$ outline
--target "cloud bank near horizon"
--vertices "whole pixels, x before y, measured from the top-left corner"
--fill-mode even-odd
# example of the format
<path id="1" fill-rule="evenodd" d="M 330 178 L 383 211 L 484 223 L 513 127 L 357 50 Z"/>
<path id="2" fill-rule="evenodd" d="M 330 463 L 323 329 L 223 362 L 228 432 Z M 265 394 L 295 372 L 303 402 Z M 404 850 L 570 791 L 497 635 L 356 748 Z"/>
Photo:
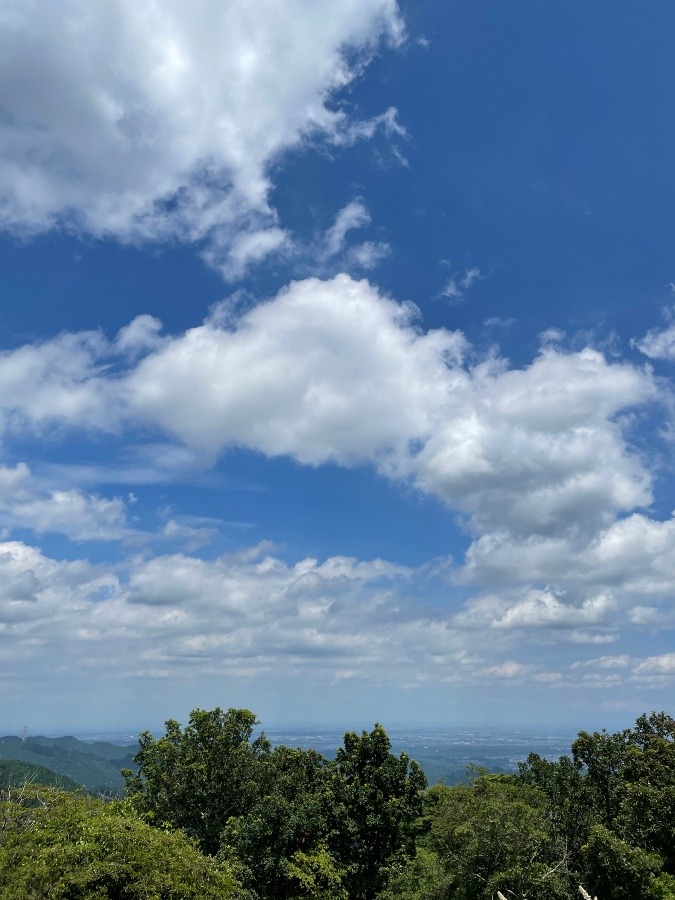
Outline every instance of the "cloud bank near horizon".
<path id="1" fill-rule="evenodd" d="M 195 455 L 208 469 L 228 447 L 246 448 L 269 457 L 288 456 L 304 466 L 372 467 L 380 476 L 435 497 L 463 519 L 470 538 L 464 561 L 443 560 L 415 571 L 392 562 L 331 559 L 290 564 L 267 553 L 262 561 L 207 560 L 189 553 L 156 554 L 151 544 L 168 536 L 134 532 L 129 501 L 76 488 L 49 491 L 22 461 L 1 469 L 1 514 L 8 527 L 62 533 L 77 541 L 121 541 L 127 548 L 118 567 L 55 562 L 21 542 L 4 545 L 9 604 L 17 619 L 7 637 L 22 634 L 16 653 L 40 652 L 47 631 L 78 655 L 92 648 L 86 666 L 97 667 L 101 648 L 120 630 L 122 668 L 168 678 L 187 661 L 201 671 L 264 672 L 277 665 L 320 659 L 335 679 L 378 678 L 403 686 L 423 685 L 427 679 L 477 683 L 495 676 L 567 684 L 590 674 L 566 667 L 556 675 L 544 664 L 549 644 L 614 644 L 625 631 L 672 627 L 669 599 L 675 589 L 675 526 L 650 515 L 654 477 L 630 440 L 633 418 L 663 398 L 650 369 L 610 359 L 591 347 L 574 352 L 545 344 L 534 361 L 518 370 L 492 352 L 481 359 L 461 332 L 421 328 L 418 309 L 382 294 L 369 282 L 341 275 L 326 281 L 312 278 L 290 284 L 266 302 L 243 308 L 231 302 L 217 306 L 203 324 L 177 335 L 164 335 L 160 321 L 141 315 L 109 340 L 98 332 L 64 333 L 50 340 L 16 348 L 0 355 L 2 417 L 6 438 L 57 431 L 109 435 L 136 444 L 153 440 Z M 665 683 L 670 669 L 647 670 L 644 658 L 630 669 L 636 684 Z M 195 538 L 200 530 L 173 524 L 174 538 Z M 75 572 L 74 602 L 58 580 Z M 65 631 L 53 630 L 56 607 Z M 16 583 L 28 595 L 14 598 Z"/>

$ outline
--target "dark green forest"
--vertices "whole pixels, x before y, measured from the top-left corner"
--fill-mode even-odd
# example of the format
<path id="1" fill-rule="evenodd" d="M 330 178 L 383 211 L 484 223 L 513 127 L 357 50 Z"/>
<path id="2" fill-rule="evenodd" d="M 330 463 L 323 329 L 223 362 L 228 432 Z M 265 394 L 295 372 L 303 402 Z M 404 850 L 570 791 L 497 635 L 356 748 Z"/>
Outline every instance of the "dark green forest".
<path id="1" fill-rule="evenodd" d="M 471 769 L 462 785 L 427 787 L 423 771 L 404 754 L 393 755 L 387 732 L 377 724 L 371 732 L 347 733 L 333 760 L 314 751 L 270 746 L 251 711 L 194 710 L 185 728 L 171 719 L 162 738 L 142 733 L 133 769 L 124 770 L 125 798 L 108 800 L 54 785 L 35 767 L 5 767 L 0 787 L 0 897 L 10 900 L 169 900 L 228 897 L 243 900 L 376 900 L 565 900 L 582 896 L 607 900 L 675 900 L 675 721 L 663 712 L 640 716 L 634 727 L 614 734 L 579 732 L 570 755 L 551 762 L 533 753 L 509 776 Z"/>
<path id="2" fill-rule="evenodd" d="M 102 741 L 86 742 L 71 736 L 55 738 L 36 736 L 19 737 L 6 735 L 0 738 L 0 772 L 2 767 L 20 761 L 31 766 L 47 769 L 59 776 L 63 785 L 74 782 L 76 786 L 84 787 L 88 792 L 110 795 L 123 793 L 124 781 L 120 773 L 121 768 L 132 766 L 135 747 L 124 747 Z M 55 784 L 54 780 L 44 783 Z"/>

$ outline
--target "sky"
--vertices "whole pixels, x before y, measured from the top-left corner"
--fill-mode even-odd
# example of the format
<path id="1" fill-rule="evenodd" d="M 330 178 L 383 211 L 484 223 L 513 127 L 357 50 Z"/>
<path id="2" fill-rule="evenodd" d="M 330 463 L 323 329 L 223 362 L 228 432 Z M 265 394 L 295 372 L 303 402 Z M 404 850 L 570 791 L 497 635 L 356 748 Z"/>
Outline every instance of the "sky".
<path id="1" fill-rule="evenodd" d="M 104 0 L 0 0 L 0 658 L 4 730 L 52 731 L 158 727 L 168 717 L 185 721 L 191 708 L 248 707 L 269 727 L 465 726 L 626 727 L 643 711 L 670 707 L 675 679 L 675 393 L 675 218 L 672 2 L 496 0 Z"/>

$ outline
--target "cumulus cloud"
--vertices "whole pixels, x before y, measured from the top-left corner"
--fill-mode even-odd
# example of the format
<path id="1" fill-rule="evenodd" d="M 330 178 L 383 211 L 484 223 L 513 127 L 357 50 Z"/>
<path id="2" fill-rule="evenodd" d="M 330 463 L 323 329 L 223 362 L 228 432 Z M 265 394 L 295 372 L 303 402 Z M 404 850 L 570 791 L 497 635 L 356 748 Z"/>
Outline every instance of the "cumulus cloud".
<path id="1" fill-rule="evenodd" d="M 457 378 L 434 432 L 414 460 L 418 486 L 469 512 L 475 527 L 496 534 L 506 526 L 509 536 L 555 533 L 579 524 L 594 529 L 600 521 L 611 521 L 614 512 L 650 502 L 650 479 L 635 456 L 628 451 L 615 415 L 626 406 L 642 403 L 655 393 L 648 376 L 627 366 L 610 364 L 597 351 L 585 350 L 579 353 L 544 352 L 524 369 L 509 370 L 490 362 L 478 365 L 463 383 Z"/>
<path id="2" fill-rule="evenodd" d="M 577 590 L 588 589 L 592 586 L 603 586 L 615 592 L 620 589 L 627 598 L 649 598 L 662 601 L 668 598 L 675 582 L 675 568 L 672 561 L 675 544 L 675 520 L 658 521 L 640 513 L 634 513 L 612 523 L 594 534 L 578 536 L 574 530 L 552 537 L 525 537 L 521 539 L 504 535 L 482 535 L 468 551 L 464 576 L 470 581 L 506 584 L 520 581 L 526 566 L 533 581 L 548 579 L 576 584 Z M 649 607 L 635 607 L 634 616 L 648 617 Z"/>
<path id="3" fill-rule="evenodd" d="M 582 604 L 577 607 L 564 603 L 564 599 L 549 592 L 530 593 L 527 597 L 507 609 L 502 616 L 492 622 L 492 627 L 500 628 L 529 627 L 565 628 L 592 625 L 605 624 L 615 607 L 613 600 L 605 594 L 585 599 Z"/>
<path id="4" fill-rule="evenodd" d="M 130 407 L 146 421 L 153 421 L 191 446 L 214 452 L 229 444 L 244 445 L 271 455 L 288 455 L 310 465 L 332 462 L 349 465 L 386 458 L 392 454 L 406 455 L 409 441 L 427 436 L 433 424 L 429 415 L 443 406 L 447 395 L 447 364 L 460 358 L 464 344 L 462 336 L 442 330 L 422 334 L 413 326 L 417 310 L 384 297 L 368 284 L 340 275 L 326 283 L 313 278 L 290 285 L 271 302 L 251 309 L 229 331 L 206 322 L 143 360 L 129 376 L 125 386 Z"/>
<path id="5" fill-rule="evenodd" d="M 384 296 L 371 284 L 342 275 L 326 281 L 312 278 L 290 284 L 271 300 L 241 313 L 217 310 L 211 318 L 181 335 L 158 340 L 159 323 L 147 317 L 135 321 L 110 345 L 98 333 L 64 334 L 46 343 L 17 348 L 0 355 L 0 381 L 5 420 L 37 427 L 49 422 L 113 430 L 130 424 L 154 425 L 194 450 L 214 454 L 231 445 L 245 446 L 272 456 L 287 455 L 312 466 L 332 462 L 347 466 L 369 462 L 389 477 L 408 480 L 468 515 L 475 530 L 489 532 L 493 543 L 519 535 L 543 540 L 574 528 L 583 539 L 612 523 L 616 514 L 651 503 L 651 480 L 638 455 L 627 445 L 619 412 L 655 399 L 658 391 L 649 373 L 627 364 L 608 361 L 599 351 L 588 349 L 573 353 L 547 348 L 529 365 L 515 370 L 496 357 L 468 365 L 468 345 L 462 334 L 444 329 L 421 330 L 416 308 Z M 140 361 L 110 371 L 106 366 L 113 353 L 146 345 Z"/>
<path id="6" fill-rule="evenodd" d="M 416 325 L 414 309 L 383 296 L 368 283 L 340 275 L 329 281 L 307 280 L 292 284 L 274 299 L 247 312 L 228 329 L 208 321 L 145 357 L 124 381 L 128 408 L 144 421 L 151 421 L 192 447 L 213 453 L 230 444 L 250 447 L 271 456 L 288 455 L 311 466 L 333 461 L 346 466 L 370 461 L 387 477 L 407 480 L 467 514 L 475 530 L 488 533 L 491 544 L 516 535 L 549 537 L 574 530 L 581 541 L 613 522 L 615 514 L 651 503 L 651 481 L 638 456 L 627 447 L 617 415 L 622 409 L 649 401 L 657 392 L 648 374 L 625 364 L 611 363 L 594 349 L 573 353 L 545 350 L 530 366 L 512 371 L 497 359 L 469 367 L 465 364 L 466 339 L 442 328 L 424 333 Z"/>
<path id="7" fill-rule="evenodd" d="M 10 430 L 21 430 L 27 426 L 35 428 L 54 423 L 106 430 L 117 421 L 116 409 L 118 404 L 113 380 L 101 378 L 101 364 L 109 349 L 102 335 L 97 332 L 64 333 L 48 341 L 0 352 L 0 407 L 3 425 Z"/>
<path id="8" fill-rule="evenodd" d="M 45 556 L 37 549 L 17 541 L 0 543 L 0 633 L 4 642 L 16 640 L 17 652 L 34 654 L 44 642 L 58 635 L 50 635 L 55 626 L 72 628 L 79 610 L 89 608 L 88 603 L 118 591 L 118 579 L 114 574 L 80 560 L 69 562 L 60 562 Z"/>
<path id="9" fill-rule="evenodd" d="M 241 676 L 251 672 L 293 668 L 306 671 L 309 667 L 327 681 L 345 668 L 395 681 L 426 665 L 427 656 L 440 653 L 455 654 L 459 651 L 457 634 L 415 613 L 405 595 L 425 573 L 381 560 L 361 561 L 351 558 L 305 559 L 291 565 L 266 551 L 265 545 L 210 561 L 183 554 L 129 560 L 122 571 L 87 564 L 58 562 L 21 542 L 0 543 L 0 667 L 38 655 L 74 672 L 86 668 L 119 672 L 151 667 L 168 675 L 189 669 Z M 382 668 L 396 658 L 401 670 Z"/>
<path id="10" fill-rule="evenodd" d="M 668 653 L 646 658 L 637 666 L 636 673 L 641 674 L 647 672 L 659 674 L 675 674 L 675 653 Z"/>
<path id="11" fill-rule="evenodd" d="M 601 594 L 589 597 L 576 604 L 565 597 L 564 593 L 551 590 L 525 590 L 487 594 L 468 601 L 464 610 L 454 618 L 454 623 L 462 628 L 481 629 L 486 628 L 508 631 L 537 629 L 557 633 L 550 636 L 558 639 L 575 641 L 579 629 L 595 629 L 616 625 L 616 603 L 608 594 Z"/>
<path id="12" fill-rule="evenodd" d="M 162 323 L 155 317 L 144 314 L 138 316 L 118 332 L 115 342 L 115 350 L 119 353 L 133 356 L 158 347 L 162 341 L 159 333 L 162 329 Z"/>
<path id="13" fill-rule="evenodd" d="M 638 661 L 633 670 L 631 680 L 635 684 L 651 689 L 656 689 L 660 687 L 665 687 L 672 690 L 672 685 L 675 678 L 675 653 L 670 652 L 648 657 Z"/>
<path id="14" fill-rule="evenodd" d="M 20 491 L 31 476 L 30 470 L 26 463 L 20 462 L 15 467 L 5 466 L 0 466 L 0 503 L 10 499 Z"/>
<path id="15" fill-rule="evenodd" d="M 631 663 L 630 657 L 626 654 L 612 656 L 606 656 L 595 658 L 588 660 L 574 662 L 571 667 L 572 669 L 587 668 L 612 669 L 625 669 L 629 667 Z"/>
<path id="16" fill-rule="evenodd" d="M 28 528 L 39 534 L 50 532 L 64 534 L 76 541 L 91 540 L 116 540 L 128 536 L 131 532 L 127 525 L 125 502 L 119 497 L 110 499 L 95 495 L 87 495 L 75 490 L 51 491 L 47 496 L 36 496 L 19 500 L 7 507 L 0 509 L 0 518 L 15 528 Z"/>
<path id="17" fill-rule="evenodd" d="M 4 3 L 0 44 L 0 226 L 25 235 L 59 226 L 124 240 L 180 240 L 205 243 L 207 259 L 229 277 L 236 277 L 248 265 L 283 247 L 289 239 L 268 202 L 270 165 L 284 151 L 316 137 L 343 145 L 371 137 L 379 128 L 392 135 L 403 131 L 391 109 L 365 122 L 355 121 L 329 101 L 362 70 L 382 38 L 397 44 L 403 36 L 395 0 L 348 0 L 337 5 L 306 0 L 229 4 L 200 0 L 188 8 L 172 0 L 155 3 L 109 0 L 87 8 L 76 0 L 64 0 L 57 8 L 43 1 Z"/>
<path id="18" fill-rule="evenodd" d="M 0 522 L 9 529 L 30 529 L 38 534 L 57 533 L 65 535 L 76 541 L 93 540 L 117 540 L 133 534 L 127 522 L 125 501 L 118 497 L 108 499 L 96 494 L 87 494 L 75 489 L 65 490 L 40 490 L 28 466 L 22 462 L 13 467 L 0 466 Z"/>
<path id="19" fill-rule="evenodd" d="M 271 299 L 252 308 L 220 307 L 201 325 L 175 336 L 160 336 L 160 324 L 149 316 L 133 322 L 109 343 L 99 333 L 65 334 L 45 343 L 19 348 L 0 356 L 0 382 L 11 387 L 2 394 L 5 428 L 83 427 L 173 441 L 177 452 L 212 460 L 229 447 L 246 447 L 271 457 L 288 456 L 305 465 L 373 466 L 381 475 L 438 498 L 463 516 L 471 542 L 455 581 L 494 589 L 500 603 L 481 619 L 502 632 L 530 629 L 566 631 L 570 640 L 610 641 L 638 606 L 659 608 L 675 585 L 674 520 L 658 521 L 646 513 L 652 499 L 652 476 L 628 440 L 626 411 L 657 399 L 659 390 L 649 370 L 612 360 L 590 347 L 574 353 L 546 345 L 531 363 L 516 369 L 500 358 L 476 359 L 463 335 L 443 329 L 422 330 L 416 308 L 388 298 L 367 282 L 343 275 L 327 280 L 312 278 L 290 284 Z M 39 529 L 44 513 L 35 502 L 23 514 Z M 117 515 L 99 496 L 88 508 Z M 476 612 L 470 601 L 464 624 Z M 73 511 L 82 498 L 70 497 Z M 22 473 L 6 472 L 9 481 Z"/>
<path id="20" fill-rule="evenodd" d="M 124 678 L 162 678 L 178 695 L 191 680 L 217 679 L 218 689 L 271 673 L 286 680 L 311 678 L 317 684 L 367 681 L 371 688 L 382 685 L 443 691 L 448 684 L 465 686 L 523 684 L 590 690 L 615 687 L 626 677 L 648 689 L 669 683 L 675 670 L 672 652 L 636 660 L 625 654 L 592 658 L 555 670 L 555 658 L 538 659 L 521 635 L 523 627 L 546 635 L 548 628 L 575 643 L 602 644 L 616 637 L 601 630 L 608 604 L 601 597 L 569 612 L 557 598 L 525 597 L 508 611 L 490 599 L 472 628 L 442 609 L 422 611 L 414 598 L 433 589 L 428 567 L 405 567 L 382 559 L 362 560 L 342 556 L 288 562 L 266 543 L 208 560 L 185 553 L 133 556 L 116 565 L 93 565 L 82 560 L 59 561 L 20 541 L 0 542 L 0 672 L 28 697 L 37 672 L 47 670 L 65 689 L 82 691 L 82 676 Z"/>

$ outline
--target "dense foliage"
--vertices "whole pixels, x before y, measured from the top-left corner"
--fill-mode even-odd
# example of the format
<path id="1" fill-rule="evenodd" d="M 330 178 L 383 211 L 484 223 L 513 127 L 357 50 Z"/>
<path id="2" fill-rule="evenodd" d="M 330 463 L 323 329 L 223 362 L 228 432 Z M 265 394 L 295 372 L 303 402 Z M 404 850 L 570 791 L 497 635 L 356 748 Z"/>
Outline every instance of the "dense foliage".
<path id="1" fill-rule="evenodd" d="M 0 844 L 0 897 L 15 900 L 96 900 L 107 898 L 123 900 L 210 900 L 247 897 L 228 866 L 202 854 L 185 835 L 153 828 L 136 816 L 127 803 L 109 803 L 93 798 L 30 786 L 13 792 L 0 805 L 2 828 Z"/>
<path id="2" fill-rule="evenodd" d="M 635 728 L 615 734 L 581 732 L 572 746 L 572 755 L 552 763 L 533 753 L 514 776 L 475 773 L 469 784 L 450 788 L 435 785 L 425 796 L 426 829 L 418 844 L 417 855 L 392 878 L 382 897 L 388 900 L 488 900 L 501 892 L 506 898 L 536 898 L 540 900 L 568 900 L 579 897 L 579 885 L 602 900 L 675 900 L 675 721 L 661 712 L 638 718 Z"/>
<path id="3" fill-rule="evenodd" d="M 141 735 L 136 773 L 126 770 L 127 800 L 110 802 L 29 784 L 5 789 L 0 807 L 0 898 L 44 900 L 169 900 L 226 897 L 256 900 L 396 900 L 578 900 L 581 886 L 601 900 L 675 900 L 675 721 L 662 712 L 639 717 L 634 728 L 616 734 L 580 732 L 569 756 L 552 762 L 532 753 L 515 775 L 492 775 L 480 770 L 469 773 L 466 783 L 451 787 L 440 784 L 427 790 L 421 769 L 404 755 L 393 755 L 388 736 L 380 725 L 368 733 L 347 733 L 333 761 L 313 751 L 270 746 L 250 711 L 194 710 L 186 727 L 169 720 L 163 738 Z"/>
<path id="4" fill-rule="evenodd" d="M 333 762 L 312 751 L 272 748 L 263 735 L 253 738 L 256 719 L 248 710 L 194 710 L 184 730 L 174 721 L 166 722 L 166 734 L 158 740 L 144 732 L 135 760 L 139 771 L 126 773 L 128 792 L 134 807 L 157 825 L 180 828 L 198 841 L 203 852 L 243 864 L 244 881 L 260 898 L 347 897 L 362 900 L 374 899 L 386 883 L 390 869 L 414 850 L 426 781 L 420 767 L 405 756 L 393 756 L 389 739 L 381 725 L 368 734 L 348 733 Z"/>

